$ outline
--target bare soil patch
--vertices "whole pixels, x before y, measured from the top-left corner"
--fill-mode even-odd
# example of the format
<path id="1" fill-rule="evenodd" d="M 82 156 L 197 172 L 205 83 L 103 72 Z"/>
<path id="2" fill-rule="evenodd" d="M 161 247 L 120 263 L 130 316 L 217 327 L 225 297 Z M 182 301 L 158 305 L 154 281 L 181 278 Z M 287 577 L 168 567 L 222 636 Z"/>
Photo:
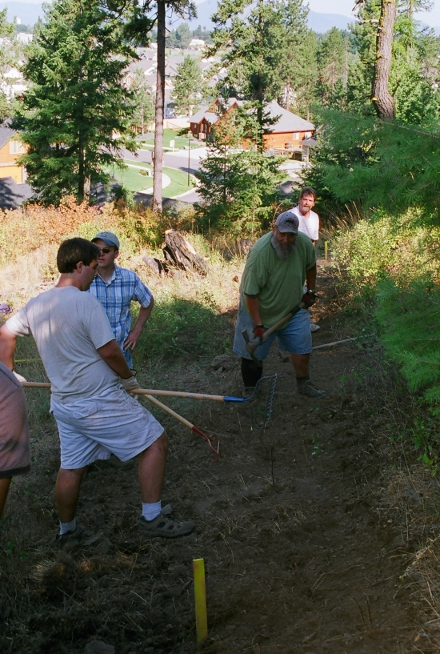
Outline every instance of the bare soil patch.
<path id="1" fill-rule="evenodd" d="M 375 361 L 369 348 L 350 343 L 314 352 L 311 369 L 313 379 L 329 392 L 325 399 L 317 401 L 298 397 L 292 368 L 274 348 L 264 372 L 278 375 L 273 415 L 267 430 L 252 429 L 251 406 L 179 400 L 165 402 L 207 433 L 220 437 L 222 454 L 217 464 L 203 439 L 154 408 L 169 433 L 171 445 L 164 496 L 178 516 L 193 519 L 197 525 L 194 535 L 173 542 L 143 541 L 137 531 L 139 497 L 135 466 L 129 470 L 102 465 L 91 466 L 84 481 L 77 518 L 88 530 L 88 540 L 76 550 L 57 550 L 54 539 L 57 524 L 52 494 L 58 465 L 58 439 L 52 422 L 41 424 L 33 439 L 33 466 L 31 474 L 14 481 L 4 523 L 0 527 L 1 566 L 0 647 L 3 652 L 38 653 L 82 653 L 89 642 L 97 639 L 114 647 L 116 653 L 190 654 L 196 651 L 191 560 L 204 557 L 207 573 L 209 636 L 200 651 L 211 653 L 375 654 L 440 651 L 435 631 L 423 630 L 413 582 L 404 574 L 423 537 L 436 533 L 438 518 L 427 519 L 423 495 L 433 482 L 428 478 L 401 504 L 408 485 L 393 500 L 385 472 L 401 468 L 402 454 L 398 446 L 388 445 L 384 434 L 397 401 L 394 389 L 368 387 L 368 369 Z M 238 360 L 231 354 L 218 369 L 189 363 L 181 367 L 164 360 L 161 382 L 168 389 L 242 396 Z M 314 312 L 321 328 L 313 337 L 317 345 L 356 335 L 347 327 L 341 328 L 331 275 L 321 261 L 320 284 L 324 296 Z M 410 505 L 425 515 L 417 530 L 405 524 Z M 264 390 L 253 405 L 254 412 L 265 411 Z M 234 313 L 231 309 L 230 326 L 232 338 Z"/>

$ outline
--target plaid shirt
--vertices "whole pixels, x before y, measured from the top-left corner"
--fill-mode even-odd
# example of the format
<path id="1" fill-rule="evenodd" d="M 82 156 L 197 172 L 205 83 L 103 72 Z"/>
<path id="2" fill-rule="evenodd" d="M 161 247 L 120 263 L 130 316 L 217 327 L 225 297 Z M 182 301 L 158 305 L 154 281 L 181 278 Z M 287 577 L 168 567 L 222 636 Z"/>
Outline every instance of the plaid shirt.
<path id="1" fill-rule="evenodd" d="M 123 350 L 123 344 L 131 329 L 131 316 L 130 305 L 133 300 L 139 302 L 142 308 L 146 308 L 151 304 L 152 294 L 148 288 L 133 271 L 115 265 L 114 273 L 109 281 L 104 281 L 100 275 L 96 275 L 90 287 L 89 292 L 97 297 L 103 306 L 109 319 L 110 325 L 116 340 L 120 346 L 130 367 L 132 367 L 131 355 L 129 350 Z"/>

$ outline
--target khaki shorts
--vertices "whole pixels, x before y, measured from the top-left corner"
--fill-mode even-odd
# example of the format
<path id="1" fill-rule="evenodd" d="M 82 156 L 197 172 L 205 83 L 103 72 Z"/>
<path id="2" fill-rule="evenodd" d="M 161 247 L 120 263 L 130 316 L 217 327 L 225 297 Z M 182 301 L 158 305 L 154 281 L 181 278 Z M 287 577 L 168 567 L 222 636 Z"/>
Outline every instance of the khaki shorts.
<path id="1" fill-rule="evenodd" d="M 61 449 L 61 469 L 76 469 L 84 467 L 99 459 L 108 459 L 112 453 L 122 461 L 127 461 L 145 450 L 163 434 L 165 428 L 134 398 L 117 387 L 100 396 L 79 400 L 73 403 L 64 404 L 51 400 L 51 409 L 58 425 Z"/>

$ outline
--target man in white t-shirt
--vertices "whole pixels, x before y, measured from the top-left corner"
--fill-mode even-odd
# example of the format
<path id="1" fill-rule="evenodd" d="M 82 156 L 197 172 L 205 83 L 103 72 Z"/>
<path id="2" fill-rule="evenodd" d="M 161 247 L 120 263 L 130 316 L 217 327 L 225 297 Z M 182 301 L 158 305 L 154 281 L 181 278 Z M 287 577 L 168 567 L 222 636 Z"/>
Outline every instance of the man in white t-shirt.
<path id="1" fill-rule="evenodd" d="M 299 223 L 299 231 L 307 235 L 312 241 L 314 246 L 319 238 L 319 216 L 311 209 L 314 207 L 316 200 L 316 193 L 314 189 L 310 187 L 304 187 L 301 191 L 298 205 L 290 210 L 298 217 Z"/>
<path id="2" fill-rule="evenodd" d="M 319 216 L 312 209 L 316 201 L 316 191 L 311 187 L 304 187 L 301 191 L 299 199 L 299 205 L 290 210 L 298 217 L 299 223 L 299 231 L 307 235 L 311 240 L 313 245 L 315 245 L 319 238 Z M 318 325 L 311 321 L 311 331 L 314 332 L 320 329 Z"/>
<path id="3" fill-rule="evenodd" d="M 112 453 L 124 462 L 139 454 L 138 475 L 142 500 L 142 514 L 139 521 L 139 529 L 147 537 L 159 536 L 169 538 L 186 535 L 194 530 L 192 521 L 182 522 L 173 517 L 167 509 L 162 512 L 161 497 L 168 447 L 167 435 L 158 421 L 128 393 L 139 387 L 113 334 L 104 309 L 97 298 L 86 292 L 95 276 L 100 252 L 96 245 L 82 238 L 73 238 L 63 242 L 58 250 L 57 265 L 61 275 L 55 287 L 32 299 L 3 325 L 0 331 L 0 360 L 12 371 L 14 366 L 14 356 L 17 336 L 33 335 L 51 385 L 51 410 L 57 422 L 61 448 L 61 463 L 56 482 L 55 494 L 61 529 L 56 537 L 62 543 L 68 541 L 75 542 L 81 535 L 82 528 L 76 524 L 75 515 L 82 479 L 88 465 L 99 459 L 107 459 Z"/>

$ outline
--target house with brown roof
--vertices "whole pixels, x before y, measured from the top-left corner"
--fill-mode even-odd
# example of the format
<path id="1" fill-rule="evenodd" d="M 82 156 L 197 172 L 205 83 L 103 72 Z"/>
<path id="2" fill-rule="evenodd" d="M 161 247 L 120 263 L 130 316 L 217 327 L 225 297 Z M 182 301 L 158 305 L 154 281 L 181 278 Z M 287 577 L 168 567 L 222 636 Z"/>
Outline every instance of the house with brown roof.
<path id="1" fill-rule="evenodd" d="M 311 139 L 315 131 L 315 125 L 280 106 L 275 100 L 266 106 L 266 112 L 275 121 L 270 127 L 268 133 L 263 136 L 265 150 L 272 150 L 276 153 L 291 155 L 302 153 L 303 141 Z M 219 99 L 204 107 L 190 118 L 190 130 L 193 136 L 201 140 L 208 140 L 213 127 L 221 121 L 242 103 L 235 98 L 230 98 L 225 108 Z"/>
<path id="2" fill-rule="evenodd" d="M 17 163 L 17 159 L 26 151 L 24 146 L 19 139 L 17 131 L 5 126 L 0 126 L 0 179 L 11 177 L 17 184 L 25 183 L 26 173 L 25 168 Z"/>

